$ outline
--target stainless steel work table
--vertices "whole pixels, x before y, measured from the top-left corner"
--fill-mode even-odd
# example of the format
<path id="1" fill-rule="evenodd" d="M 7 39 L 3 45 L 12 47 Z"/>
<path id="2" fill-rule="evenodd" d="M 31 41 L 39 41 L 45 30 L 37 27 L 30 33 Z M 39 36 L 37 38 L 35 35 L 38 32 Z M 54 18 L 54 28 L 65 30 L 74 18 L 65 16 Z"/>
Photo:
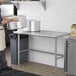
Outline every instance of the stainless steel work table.
<path id="1" fill-rule="evenodd" d="M 21 34 L 25 35 L 34 36 L 42 37 L 51 38 L 55 39 L 55 54 L 54 52 L 55 58 L 55 70 L 57 70 L 57 59 L 59 59 L 58 55 L 59 56 L 63 56 L 58 54 L 57 53 L 57 44 L 58 40 L 57 42 L 58 38 L 63 37 L 69 35 L 69 33 L 62 32 L 52 31 L 46 31 L 42 30 L 39 32 L 27 32 L 22 30 L 20 31 L 14 31 L 15 34 L 18 34 L 18 64 L 20 64 L 20 36 Z M 45 53 L 53 54 L 54 53 L 46 52 L 42 52 Z M 29 49 L 30 51 L 30 48 Z M 36 49 L 36 51 L 37 51 L 37 50 Z M 40 52 L 40 51 L 39 50 L 39 52 Z"/>

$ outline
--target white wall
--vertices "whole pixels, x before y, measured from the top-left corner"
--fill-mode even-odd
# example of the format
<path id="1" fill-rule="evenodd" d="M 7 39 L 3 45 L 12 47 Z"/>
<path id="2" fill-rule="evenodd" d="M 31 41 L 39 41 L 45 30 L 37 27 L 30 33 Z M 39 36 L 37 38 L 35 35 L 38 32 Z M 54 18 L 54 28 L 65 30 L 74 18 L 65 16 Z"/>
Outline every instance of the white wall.
<path id="1" fill-rule="evenodd" d="M 45 11 L 41 4 L 37 2 L 36 3 L 32 2 L 34 3 L 29 2 L 21 3 L 20 5 L 19 14 L 26 15 L 28 19 L 33 19 L 40 20 L 41 22 L 41 29 L 44 30 L 50 30 L 57 31 L 70 32 L 70 26 L 74 23 L 76 23 L 76 0 L 46 0 L 46 9 Z M 52 51 L 54 52 L 54 44 L 50 44 L 55 42 L 54 41 L 54 40 L 47 39 L 45 38 L 41 38 L 31 37 L 31 41 L 29 42 L 32 42 L 33 45 L 30 44 L 31 48 L 39 49 L 47 51 Z M 46 54 L 44 54 L 36 52 L 30 52 L 30 59 L 31 61 L 35 61 L 41 63 L 54 65 L 54 56 Z M 63 47 L 62 42 L 64 43 L 64 40 L 63 39 L 59 39 L 59 51 L 63 52 L 64 45 Z M 58 61 L 60 67 L 63 67 L 63 60 L 64 59 Z M 40 44 L 39 42 L 40 40 Z M 53 50 L 51 50 L 52 48 Z M 42 46 L 39 46 L 40 45 Z"/>

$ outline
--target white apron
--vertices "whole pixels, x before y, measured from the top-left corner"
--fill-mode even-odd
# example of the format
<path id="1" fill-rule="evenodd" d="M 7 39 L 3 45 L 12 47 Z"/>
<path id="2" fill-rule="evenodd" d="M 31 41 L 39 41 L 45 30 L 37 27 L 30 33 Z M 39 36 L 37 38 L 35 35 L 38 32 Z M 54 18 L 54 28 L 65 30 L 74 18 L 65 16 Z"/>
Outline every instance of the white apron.
<path id="1" fill-rule="evenodd" d="M 1 24 L 0 26 L 0 51 L 2 51 L 6 48 L 5 43 L 5 33 L 4 28 Z"/>

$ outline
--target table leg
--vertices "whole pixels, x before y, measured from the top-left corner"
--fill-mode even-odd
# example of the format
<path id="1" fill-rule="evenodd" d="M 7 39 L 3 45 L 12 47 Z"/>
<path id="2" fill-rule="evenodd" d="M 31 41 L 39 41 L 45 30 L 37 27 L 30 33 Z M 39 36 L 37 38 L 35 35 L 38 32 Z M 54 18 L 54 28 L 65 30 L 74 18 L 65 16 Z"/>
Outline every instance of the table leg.
<path id="1" fill-rule="evenodd" d="M 20 63 L 20 34 L 18 34 L 18 66 Z"/>
<path id="2" fill-rule="evenodd" d="M 28 37 L 28 64 L 30 62 L 29 59 L 30 47 L 30 34 Z"/>
<path id="3" fill-rule="evenodd" d="M 57 76 L 57 37 L 55 40 L 55 72 L 56 76 Z"/>

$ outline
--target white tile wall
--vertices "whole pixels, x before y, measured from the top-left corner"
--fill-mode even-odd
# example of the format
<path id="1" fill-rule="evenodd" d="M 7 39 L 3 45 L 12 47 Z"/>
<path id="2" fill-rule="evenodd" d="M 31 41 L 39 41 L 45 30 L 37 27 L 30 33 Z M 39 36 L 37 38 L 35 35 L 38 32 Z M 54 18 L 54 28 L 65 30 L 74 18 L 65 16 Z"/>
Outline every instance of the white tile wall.
<path id="1" fill-rule="evenodd" d="M 27 16 L 28 19 L 36 19 L 41 21 L 41 29 L 44 30 L 50 30 L 57 31 L 70 32 L 70 26 L 74 23 L 76 23 L 76 0 L 46 0 L 46 12 L 44 9 L 41 4 L 37 2 L 36 3 L 32 2 L 34 3 L 27 2 L 22 4 L 20 4 L 19 14 L 23 14 Z M 54 41 L 52 41 L 49 39 L 41 38 L 31 37 L 31 43 L 32 41 L 31 47 L 34 48 L 43 50 L 47 51 L 51 51 L 54 52 Z M 44 54 L 36 52 L 30 52 L 30 60 L 33 61 L 34 61 L 46 64 L 53 65 L 54 65 L 54 56 L 46 54 Z M 64 48 L 63 43 L 64 43 L 64 39 L 59 39 L 59 52 L 60 50 L 62 54 Z M 59 67 L 63 67 L 64 63 L 63 60 L 64 59 L 58 61 L 58 63 Z M 39 42 L 40 40 L 40 44 Z"/>

